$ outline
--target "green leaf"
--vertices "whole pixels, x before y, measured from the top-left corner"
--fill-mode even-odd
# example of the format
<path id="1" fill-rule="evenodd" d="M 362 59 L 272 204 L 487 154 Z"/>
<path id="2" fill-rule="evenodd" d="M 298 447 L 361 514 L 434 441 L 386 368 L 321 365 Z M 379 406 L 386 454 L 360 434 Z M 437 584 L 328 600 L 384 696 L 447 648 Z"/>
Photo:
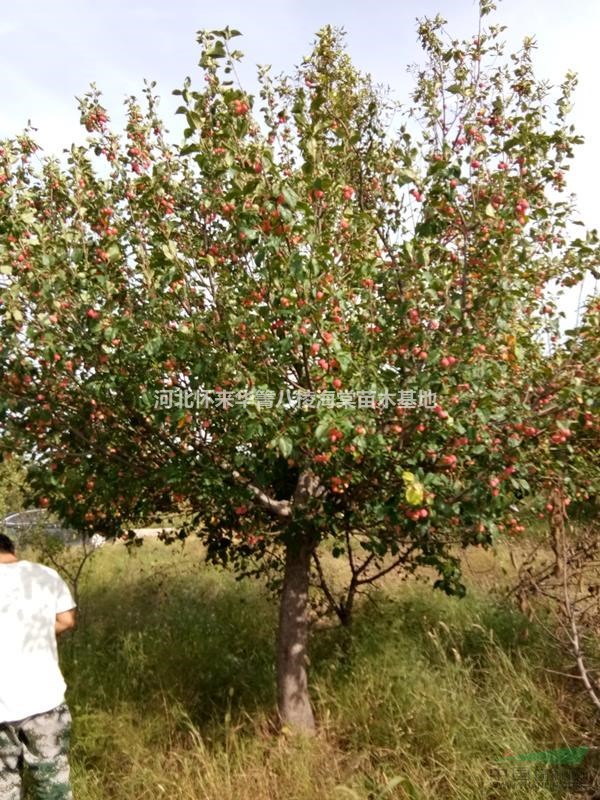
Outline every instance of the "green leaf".
<path id="1" fill-rule="evenodd" d="M 346 352 L 336 352 L 336 358 L 340 365 L 340 369 L 342 373 L 346 373 L 352 362 L 350 354 Z"/>
<path id="2" fill-rule="evenodd" d="M 189 144 L 182 147 L 180 152 L 182 156 L 188 155 L 199 152 L 201 148 L 198 144 Z"/>
<path id="3" fill-rule="evenodd" d="M 186 115 L 189 126 L 193 129 L 201 128 L 203 122 L 202 118 L 198 113 L 194 111 L 188 110 Z"/>
<path id="4" fill-rule="evenodd" d="M 413 182 L 416 183 L 419 181 L 418 176 L 413 170 L 409 169 L 401 169 L 396 172 L 396 176 L 398 185 L 402 185 Z"/>
<path id="5" fill-rule="evenodd" d="M 315 431 L 315 437 L 319 440 L 323 440 L 326 438 L 326 434 L 330 427 L 331 427 L 331 423 L 329 419 L 323 419 L 318 425 Z"/>
<path id="6" fill-rule="evenodd" d="M 291 453 L 293 448 L 293 444 L 291 439 L 285 436 L 281 436 L 276 440 L 276 445 L 284 458 L 289 457 Z"/>
<path id="7" fill-rule="evenodd" d="M 115 241 L 108 246 L 107 251 L 110 260 L 117 260 L 121 255 L 121 251 L 119 246 Z"/>
<path id="8" fill-rule="evenodd" d="M 293 191 L 290 187 L 284 186 L 281 193 L 283 196 L 287 205 L 291 208 L 295 208 L 298 203 L 299 199 L 298 195 Z"/>
<path id="9" fill-rule="evenodd" d="M 167 243 L 162 245 L 162 251 L 166 259 L 170 261 L 174 260 L 177 256 L 177 250 L 175 242 L 171 240 Z"/>
<path id="10" fill-rule="evenodd" d="M 241 230 L 247 240 L 253 241 L 260 237 L 258 232 L 255 228 L 251 228 L 243 227 Z"/>

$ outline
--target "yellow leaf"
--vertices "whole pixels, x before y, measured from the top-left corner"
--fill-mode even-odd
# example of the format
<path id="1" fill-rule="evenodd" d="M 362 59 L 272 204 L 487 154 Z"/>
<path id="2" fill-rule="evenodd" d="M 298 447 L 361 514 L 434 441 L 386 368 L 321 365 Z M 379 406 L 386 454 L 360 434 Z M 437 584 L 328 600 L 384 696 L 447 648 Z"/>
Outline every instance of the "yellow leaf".
<path id="1" fill-rule="evenodd" d="M 421 505 L 423 501 L 424 497 L 424 492 L 423 485 L 419 483 L 414 483 L 407 487 L 405 493 L 405 497 L 407 502 L 411 505 Z"/>
<path id="2" fill-rule="evenodd" d="M 402 473 L 402 478 L 405 483 L 410 484 L 414 483 L 415 479 L 415 477 L 413 473 L 406 471 Z"/>

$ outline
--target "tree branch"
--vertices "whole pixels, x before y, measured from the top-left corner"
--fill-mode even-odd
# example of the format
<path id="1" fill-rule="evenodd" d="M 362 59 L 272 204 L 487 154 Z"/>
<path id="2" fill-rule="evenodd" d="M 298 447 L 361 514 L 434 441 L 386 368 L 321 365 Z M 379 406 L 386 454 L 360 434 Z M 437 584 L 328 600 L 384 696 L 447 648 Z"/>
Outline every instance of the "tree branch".
<path id="1" fill-rule="evenodd" d="M 237 470 L 233 469 L 224 462 L 220 465 L 229 472 L 234 480 L 244 486 L 253 494 L 256 499 L 265 509 L 279 517 L 286 518 L 290 517 L 292 512 L 292 503 L 288 500 L 276 500 L 269 495 L 263 490 L 253 484 Z"/>

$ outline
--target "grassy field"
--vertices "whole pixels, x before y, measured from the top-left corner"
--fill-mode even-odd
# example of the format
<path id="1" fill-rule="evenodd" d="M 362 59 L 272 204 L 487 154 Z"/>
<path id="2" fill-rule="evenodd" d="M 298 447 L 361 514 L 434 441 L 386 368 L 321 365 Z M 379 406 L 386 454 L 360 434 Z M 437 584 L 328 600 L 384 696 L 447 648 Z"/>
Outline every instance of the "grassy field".
<path id="1" fill-rule="evenodd" d="M 545 782 L 538 766 L 520 774 L 498 764 L 503 755 L 592 743 L 584 732 L 593 727 L 592 714 L 577 681 L 555 674 L 570 666 L 547 635 L 500 599 L 494 588 L 510 566 L 505 549 L 496 558 L 476 550 L 467 557 L 468 596 L 463 600 L 447 597 L 418 582 L 388 581 L 372 600 L 359 603 L 351 640 L 339 629 L 324 627 L 313 632 L 310 676 L 320 731 L 313 741 L 273 737 L 275 604 L 258 581 L 236 582 L 231 573 L 204 565 L 200 543 L 191 540 L 184 548 L 150 541 L 129 553 L 121 543 L 106 546 L 92 556 L 83 574 L 79 629 L 61 643 L 61 657 L 74 719 L 72 759 L 76 800 L 146 800 L 377 800 L 387 798 L 466 800 L 570 797 L 557 778 Z"/>

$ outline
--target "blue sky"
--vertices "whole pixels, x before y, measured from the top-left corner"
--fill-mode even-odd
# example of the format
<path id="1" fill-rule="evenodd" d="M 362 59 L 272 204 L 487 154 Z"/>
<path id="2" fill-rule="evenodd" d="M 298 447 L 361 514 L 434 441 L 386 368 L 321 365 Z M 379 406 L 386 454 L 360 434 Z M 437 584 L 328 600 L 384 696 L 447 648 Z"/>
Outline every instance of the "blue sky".
<path id="1" fill-rule="evenodd" d="M 26 3 L 0 0 L 0 74 L 2 78 L 2 101 L 0 105 L 0 138 L 20 132 L 29 118 L 38 129 L 37 140 L 48 151 L 57 152 L 82 136 L 75 96 L 81 96 L 93 80 L 102 91 L 111 116 L 118 118 L 125 95 L 140 93 L 144 78 L 156 80 L 165 119 L 177 104 L 170 92 L 181 85 L 185 75 L 198 76 L 196 31 L 202 28 L 235 27 L 245 35 L 237 40 L 246 57 L 241 80 L 252 91 L 255 63 L 271 63 L 274 72 L 288 71 L 308 52 L 316 31 L 328 22 L 346 29 L 348 49 L 356 65 L 393 88 L 399 100 L 406 99 L 412 83 L 405 66 L 421 59 L 416 38 L 416 17 L 442 13 L 453 36 L 467 36 L 476 32 L 477 6 L 473 0 L 257 0 L 161 0 L 118 2 L 114 0 L 30 0 Z M 509 27 L 503 35 L 514 49 L 526 35 L 534 35 L 538 43 L 535 61 L 538 76 L 557 84 L 568 68 L 580 74 L 572 120 L 587 142 L 579 150 L 571 171 L 568 187 L 577 194 L 582 218 L 588 226 L 600 228 L 598 189 L 600 139 L 597 83 L 600 72 L 600 48 L 597 37 L 600 26 L 600 2 L 595 0 L 505 0 L 498 4 L 497 21 Z"/>

